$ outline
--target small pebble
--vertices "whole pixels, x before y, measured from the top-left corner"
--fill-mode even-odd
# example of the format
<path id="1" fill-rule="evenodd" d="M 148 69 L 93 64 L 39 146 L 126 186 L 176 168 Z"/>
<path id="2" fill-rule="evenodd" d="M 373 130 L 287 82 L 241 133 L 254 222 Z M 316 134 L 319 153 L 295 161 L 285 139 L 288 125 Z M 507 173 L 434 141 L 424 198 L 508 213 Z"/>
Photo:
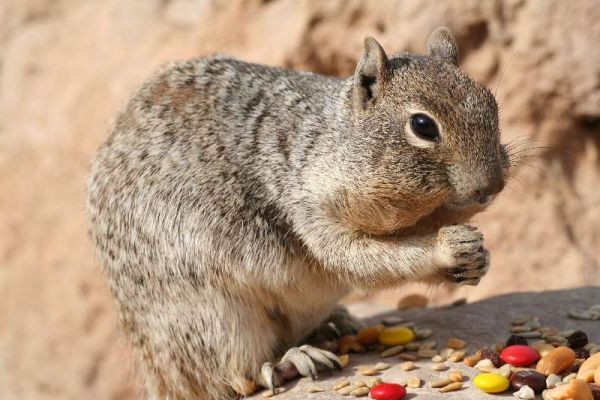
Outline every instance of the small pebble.
<path id="1" fill-rule="evenodd" d="M 436 363 L 444 362 L 447 359 L 439 355 L 434 355 L 431 360 Z"/>
<path id="2" fill-rule="evenodd" d="M 458 390 L 462 389 L 463 384 L 461 383 L 463 382 L 454 382 L 447 385 L 440 389 L 440 392 L 449 392 Z"/>
<path id="3" fill-rule="evenodd" d="M 513 396 L 519 399 L 535 399 L 535 394 L 533 390 L 533 389 L 526 385 L 524 386 L 523 386 L 517 391 L 513 393 Z"/>
<path id="4" fill-rule="evenodd" d="M 398 345 L 402 345 L 411 342 L 414 338 L 414 334 L 412 330 L 404 326 L 397 326 L 384 329 L 379 335 L 378 338 L 379 342 L 384 345 L 389 347 Z"/>
<path id="5" fill-rule="evenodd" d="M 512 326 L 513 325 L 523 325 L 528 322 L 534 319 L 534 317 L 532 316 L 520 316 L 511 321 Z"/>
<path id="6" fill-rule="evenodd" d="M 466 343 L 464 340 L 457 338 L 449 338 L 447 342 L 447 347 L 450 348 L 457 350 L 463 349 L 466 345 Z"/>
<path id="7" fill-rule="evenodd" d="M 551 336 L 547 336 L 545 339 L 547 343 L 549 343 L 553 344 L 553 343 L 561 345 L 566 345 L 568 342 L 566 338 L 559 335 L 555 335 Z"/>
<path id="8" fill-rule="evenodd" d="M 373 387 L 370 392 L 371 397 L 376 400 L 399 400 L 403 398 L 406 394 L 406 389 L 402 385 L 391 383 L 383 383 Z"/>
<path id="9" fill-rule="evenodd" d="M 559 333 L 559 330 L 553 327 L 551 327 L 545 326 L 547 327 L 542 327 L 538 329 L 542 334 L 543 338 L 544 337 L 555 335 Z"/>
<path id="10" fill-rule="evenodd" d="M 591 311 L 588 310 L 584 311 L 572 310 L 567 312 L 567 317 L 575 319 L 587 320 L 590 321 L 594 319 L 595 315 L 594 316 L 595 313 Z"/>
<path id="11" fill-rule="evenodd" d="M 510 384 L 512 389 L 517 390 L 523 387 L 523 386 L 527 386 L 532 389 L 534 393 L 541 393 L 547 386 L 547 380 L 545 376 L 535 371 L 531 370 L 524 370 L 514 373 L 510 378 Z"/>
<path id="12" fill-rule="evenodd" d="M 444 363 L 433 363 L 431 367 L 432 370 L 437 371 L 444 371 L 448 369 L 448 365 L 447 365 Z"/>
<path id="13" fill-rule="evenodd" d="M 422 380 L 418 377 L 412 377 L 407 380 L 407 386 L 411 388 L 420 388 L 422 384 Z"/>
<path id="14" fill-rule="evenodd" d="M 538 331 L 532 331 L 528 332 L 525 332 L 518 334 L 524 338 L 538 338 L 542 337 L 542 333 Z"/>
<path id="15" fill-rule="evenodd" d="M 398 345 L 396 346 L 395 346 L 388 348 L 380 353 L 380 356 L 384 358 L 393 356 L 405 350 L 403 345 Z"/>
<path id="16" fill-rule="evenodd" d="M 431 358 L 436 355 L 437 355 L 437 351 L 430 349 L 419 349 L 417 353 L 417 356 L 420 358 Z"/>
<path id="17" fill-rule="evenodd" d="M 455 370 L 448 373 L 448 378 L 454 382 L 462 382 L 464 378 L 462 373 L 459 371 Z"/>
<path id="18" fill-rule="evenodd" d="M 403 371 L 410 371 L 416 368 L 414 362 L 410 361 L 408 361 L 401 364 L 400 367 Z"/>
<path id="19" fill-rule="evenodd" d="M 568 337 L 576 332 L 575 330 L 569 329 L 568 330 L 564 330 L 559 332 L 558 333 L 559 336 Z"/>
<path id="20" fill-rule="evenodd" d="M 509 386 L 509 380 L 505 377 L 499 374 L 495 373 L 483 373 L 476 376 L 473 380 L 474 385 L 485 392 L 490 393 L 499 393 L 503 392 L 507 390 Z"/>
<path id="21" fill-rule="evenodd" d="M 532 330 L 530 327 L 523 325 L 519 325 L 521 326 L 515 326 L 510 329 L 510 332 L 513 333 L 521 333 L 528 332 Z"/>
<path id="22" fill-rule="evenodd" d="M 437 343 L 433 340 L 429 341 L 423 342 L 419 345 L 419 349 L 433 349 L 435 348 Z"/>
<path id="23" fill-rule="evenodd" d="M 421 340 L 426 339 L 432 336 L 433 332 L 431 329 L 423 329 L 415 331 L 415 335 L 416 339 Z"/>
<path id="24" fill-rule="evenodd" d="M 556 387 L 556 385 L 562 381 L 561 377 L 555 374 L 550 374 L 546 379 L 546 387 L 550 389 Z"/>
<path id="25" fill-rule="evenodd" d="M 525 326 L 532 329 L 533 330 L 538 329 L 542 326 L 541 325 L 538 319 L 534 319 L 530 321 L 526 323 L 525 323 L 524 327 Z"/>
<path id="26" fill-rule="evenodd" d="M 501 360 L 516 367 L 526 367 L 534 363 L 540 359 L 540 355 L 538 351 L 532 347 L 521 345 L 513 345 L 505 348 L 500 355 Z"/>
<path id="27" fill-rule="evenodd" d="M 431 380 L 429 384 L 431 388 L 442 388 L 454 382 L 450 379 L 448 378 L 444 378 L 442 379 L 432 381 Z"/>
<path id="28" fill-rule="evenodd" d="M 404 320 L 402 317 L 396 316 L 391 316 L 383 318 L 382 323 L 387 326 L 393 326 L 401 324 Z"/>
<path id="29" fill-rule="evenodd" d="M 420 348 L 420 344 L 416 342 L 410 342 L 405 345 L 405 349 L 408 351 L 416 351 Z"/>
<path id="30" fill-rule="evenodd" d="M 401 359 L 408 361 L 415 361 L 417 360 L 417 356 L 413 354 L 404 353 L 402 353 L 397 356 Z"/>

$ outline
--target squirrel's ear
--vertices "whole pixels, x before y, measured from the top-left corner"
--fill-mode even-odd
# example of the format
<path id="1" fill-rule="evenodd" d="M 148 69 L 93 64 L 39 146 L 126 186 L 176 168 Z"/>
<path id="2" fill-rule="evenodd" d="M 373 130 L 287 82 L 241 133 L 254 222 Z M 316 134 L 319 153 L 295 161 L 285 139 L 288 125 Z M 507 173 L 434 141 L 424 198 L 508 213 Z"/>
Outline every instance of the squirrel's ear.
<path id="1" fill-rule="evenodd" d="M 458 47 L 454 37 L 447 28 L 442 26 L 435 29 L 429 36 L 427 43 L 428 52 L 430 56 L 455 65 L 458 65 Z"/>
<path id="2" fill-rule="evenodd" d="M 362 57 L 357 66 L 354 76 L 353 101 L 355 109 L 364 109 L 380 95 L 386 74 L 387 55 L 379 43 L 373 37 L 367 37 L 364 42 L 364 48 Z"/>

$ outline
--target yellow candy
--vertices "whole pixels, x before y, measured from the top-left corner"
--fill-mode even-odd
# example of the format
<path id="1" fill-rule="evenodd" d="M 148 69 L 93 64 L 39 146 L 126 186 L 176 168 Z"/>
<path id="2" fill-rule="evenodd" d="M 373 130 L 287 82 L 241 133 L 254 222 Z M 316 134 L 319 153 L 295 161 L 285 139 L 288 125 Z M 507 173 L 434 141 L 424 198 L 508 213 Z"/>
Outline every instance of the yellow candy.
<path id="1" fill-rule="evenodd" d="M 413 340 L 414 338 L 414 332 L 410 329 L 404 326 L 394 326 L 396 327 L 391 327 L 384 330 L 379 334 L 378 339 L 380 343 L 388 347 L 405 344 Z"/>
<path id="2" fill-rule="evenodd" d="M 499 393 L 503 392 L 507 390 L 509 386 L 509 380 L 505 377 L 499 374 L 495 373 L 482 373 L 475 377 L 473 380 L 474 385 L 483 391 L 489 393 Z"/>

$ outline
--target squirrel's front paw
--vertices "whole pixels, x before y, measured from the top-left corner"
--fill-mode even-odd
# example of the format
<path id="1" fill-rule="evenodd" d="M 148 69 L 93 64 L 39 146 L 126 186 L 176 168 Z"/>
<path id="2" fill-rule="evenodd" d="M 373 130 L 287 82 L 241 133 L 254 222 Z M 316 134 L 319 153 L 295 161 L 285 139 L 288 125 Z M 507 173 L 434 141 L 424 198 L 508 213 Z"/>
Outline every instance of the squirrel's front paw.
<path id="1" fill-rule="evenodd" d="M 476 228 L 466 224 L 462 224 L 442 227 L 438 233 L 437 242 L 437 252 L 442 265 L 444 277 L 454 283 L 461 285 L 477 285 L 482 277 L 487 273 L 489 266 L 489 253 L 483 246 L 483 236 Z"/>

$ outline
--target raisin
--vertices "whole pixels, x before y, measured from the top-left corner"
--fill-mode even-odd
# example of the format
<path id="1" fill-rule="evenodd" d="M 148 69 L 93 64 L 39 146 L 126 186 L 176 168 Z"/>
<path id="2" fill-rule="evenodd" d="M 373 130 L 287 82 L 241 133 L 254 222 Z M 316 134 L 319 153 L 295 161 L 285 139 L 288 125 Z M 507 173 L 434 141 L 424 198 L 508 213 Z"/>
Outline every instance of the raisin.
<path id="1" fill-rule="evenodd" d="M 504 364 L 500 357 L 498 353 L 490 348 L 485 348 L 481 350 L 481 355 L 482 359 L 489 359 L 493 363 L 496 368 L 498 368 Z"/>
<path id="2" fill-rule="evenodd" d="M 600 400 L 600 387 L 597 385 L 593 384 L 589 384 L 590 389 L 592 393 L 593 400 Z"/>
<path id="3" fill-rule="evenodd" d="M 507 341 L 506 342 L 506 347 L 513 345 L 528 345 L 527 338 L 524 337 L 519 335 L 511 335 Z"/>
<path id="4" fill-rule="evenodd" d="M 577 359 L 586 359 L 590 357 L 590 355 L 589 351 L 584 348 L 576 348 L 578 349 L 574 349 L 575 354 Z"/>
<path id="5" fill-rule="evenodd" d="M 577 330 L 567 338 L 569 347 L 573 349 L 575 349 L 583 347 L 588 344 L 588 338 L 586 333 L 582 331 L 578 330 Z"/>

